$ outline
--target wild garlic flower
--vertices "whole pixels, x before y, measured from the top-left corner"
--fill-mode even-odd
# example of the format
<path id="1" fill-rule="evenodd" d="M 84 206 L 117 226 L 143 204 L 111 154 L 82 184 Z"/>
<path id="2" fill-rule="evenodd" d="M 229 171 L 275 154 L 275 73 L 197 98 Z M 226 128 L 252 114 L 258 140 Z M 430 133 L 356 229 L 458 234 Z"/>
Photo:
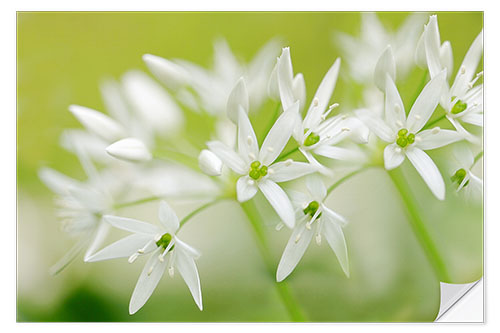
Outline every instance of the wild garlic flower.
<path id="1" fill-rule="evenodd" d="M 289 227 L 293 227 L 295 223 L 295 218 L 289 198 L 277 183 L 292 180 L 316 171 L 310 164 L 288 160 L 274 163 L 291 137 L 299 104 L 296 103 L 282 113 L 270 130 L 259 149 L 257 138 L 244 106 L 244 101 L 238 105 L 238 148 L 236 152 L 225 144 L 219 141 L 212 141 L 207 143 L 208 148 L 226 165 L 237 174 L 241 175 L 236 184 L 237 196 L 237 201 L 244 202 L 253 198 L 259 189 L 264 195 L 284 223 Z M 228 109 L 228 115 L 231 119 L 232 109 Z M 237 85 L 234 89 L 239 89 Z"/>
<path id="2" fill-rule="evenodd" d="M 409 15 L 400 28 L 394 32 L 388 31 L 382 24 L 375 13 L 362 13 L 361 18 L 361 34 L 358 38 L 343 33 L 338 35 L 337 38 L 341 47 L 349 69 L 350 76 L 357 82 L 361 84 L 366 84 L 371 81 L 375 66 L 380 56 L 387 45 L 392 45 L 396 58 L 397 70 L 402 79 L 409 73 L 413 66 L 413 57 L 417 43 L 425 18 L 422 14 L 413 14 Z"/>
<path id="3" fill-rule="evenodd" d="M 462 126 L 461 122 L 483 127 L 483 84 L 474 85 L 482 75 L 482 72 L 476 74 L 476 70 L 481 59 L 483 47 L 483 32 L 481 31 L 471 45 L 463 60 L 451 88 L 447 83 L 441 99 L 441 106 L 445 109 L 447 118 L 459 132 L 463 133 L 468 141 L 478 144 L 481 140 L 470 133 Z M 443 48 L 445 44 L 441 45 L 440 36 L 436 15 L 431 16 L 422 36 L 423 41 L 416 53 L 416 57 L 427 64 L 431 78 L 437 76 L 442 69 L 446 68 L 451 75 L 452 69 L 452 63 L 443 58 Z M 451 46 L 447 52 L 452 60 Z"/>
<path id="4" fill-rule="evenodd" d="M 103 218 L 106 222 L 115 227 L 132 233 L 132 234 L 108 246 L 85 260 L 89 262 L 128 257 L 129 263 L 133 263 L 139 256 L 151 254 L 141 273 L 130 300 L 129 313 L 134 314 L 145 304 L 152 294 L 166 270 L 172 278 L 177 269 L 188 287 L 197 306 L 202 310 L 202 297 L 199 277 L 195 261 L 201 255 L 198 251 L 179 239 L 176 234 L 180 226 L 178 218 L 173 210 L 166 202 L 161 201 L 158 215 L 162 226 L 158 226 L 129 218 L 106 215 Z"/>
<path id="5" fill-rule="evenodd" d="M 339 57 L 329 69 L 318 88 L 303 121 L 298 112 L 296 116 L 293 137 L 299 145 L 299 149 L 309 162 L 317 167 L 319 171 L 325 174 L 332 174 L 330 170 L 319 163 L 312 153 L 333 159 L 355 161 L 362 159 L 362 155 L 357 151 L 335 145 L 348 137 L 366 143 L 369 131 L 357 118 L 338 115 L 327 119 L 327 115 L 340 104 L 335 103 L 327 107 L 334 90 L 340 67 L 340 59 Z M 278 59 L 277 71 L 280 96 L 284 110 L 290 108 L 292 104 L 298 101 L 303 105 L 305 101 L 299 99 L 304 97 L 298 97 L 294 92 L 295 79 L 293 74 L 293 70 L 289 48 L 284 48 L 281 55 Z"/>
<path id="6" fill-rule="evenodd" d="M 439 170 L 433 161 L 424 151 L 438 148 L 463 139 L 463 136 L 455 131 L 443 129 L 437 127 L 422 130 L 434 111 L 439 102 L 446 77 L 446 70 L 444 70 L 428 82 L 414 103 L 407 118 L 402 100 L 396 86 L 388 74 L 386 80 L 385 119 L 379 118 L 368 110 L 359 109 L 356 113 L 377 137 L 388 144 L 384 150 L 384 163 L 387 170 L 393 169 L 399 166 L 407 157 L 435 196 L 440 200 L 444 200 L 445 188 L 443 179 Z"/>
<path id="7" fill-rule="evenodd" d="M 456 192 L 463 192 L 466 198 L 470 200 L 481 201 L 483 194 L 483 181 L 471 171 L 477 161 L 474 156 L 470 148 L 464 143 L 453 146 L 453 157 L 450 162 L 450 178 L 452 182 L 456 187 Z"/>
<path id="8" fill-rule="evenodd" d="M 276 55 L 276 44 L 272 41 L 266 44 L 258 53 L 249 64 L 240 63 L 229 47 L 226 41 L 218 40 L 214 46 L 214 63 L 212 69 L 206 69 L 196 64 L 180 59 L 169 60 L 150 54 L 143 55 L 144 61 L 152 73 L 170 89 L 175 92 L 178 99 L 194 110 L 203 110 L 211 114 L 219 116 L 225 114 L 227 98 L 239 77 L 244 77 L 247 83 L 250 98 L 251 108 L 255 109 L 259 107 L 267 96 L 267 83 Z"/>
<path id="9" fill-rule="evenodd" d="M 289 191 L 290 196 L 295 208 L 297 223 L 286 246 L 277 269 L 277 281 L 279 282 L 285 279 L 294 269 L 304 254 L 312 239 L 314 237 L 317 244 L 320 245 L 324 237 L 336 255 L 345 274 L 349 277 L 349 268 L 347 248 L 345 238 L 342 229 L 347 223 L 346 219 L 337 213 L 330 209 L 324 204 L 327 194 L 327 190 L 321 178 L 317 175 L 311 175 L 306 178 L 307 193 L 293 191 Z"/>

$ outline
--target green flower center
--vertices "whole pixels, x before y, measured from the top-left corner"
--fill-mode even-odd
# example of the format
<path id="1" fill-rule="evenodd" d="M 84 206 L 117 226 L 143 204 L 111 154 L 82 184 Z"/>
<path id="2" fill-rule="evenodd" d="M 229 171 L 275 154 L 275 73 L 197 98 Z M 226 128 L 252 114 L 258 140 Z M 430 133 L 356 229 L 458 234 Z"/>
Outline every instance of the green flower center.
<path id="1" fill-rule="evenodd" d="M 264 165 L 263 165 L 258 161 L 253 161 L 250 166 L 249 177 L 255 180 L 258 180 L 268 174 L 268 167 Z"/>
<path id="2" fill-rule="evenodd" d="M 311 132 L 305 140 L 304 142 L 304 146 L 311 146 L 319 142 L 320 140 L 320 136 L 317 134 L 313 132 Z M 308 129 L 307 130 L 306 128 L 305 133 L 307 133 Z"/>
<path id="3" fill-rule="evenodd" d="M 463 102 L 462 100 L 458 100 L 454 105 L 451 111 L 452 114 L 457 114 L 462 112 L 467 109 L 467 103 Z"/>
<path id="4" fill-rule="evenodd" d="M 453 176 L 451 177 L 451 181 L 455 183 L 459 186 L 463 181 L 465 178 L 467 173 L 465 169 L 462 168 L 462 169 L 457 170 Z M 468 185 L 469 181 L 467 181 L 464 185 L 464 187 Z"/>
<path id="5" fill-rule="evenodd" d="M 303 211 L 303 212 L 305 215 L 309 215 L 312 217 L 314 216 L 319 208 L 319 204 L 317 201 L 313 201 L 308 204 L 308 205 Z M 317 218 L 321 217 L 321 213 L 320 213 Z"/>
<path id="6" fill-rule="evenodd" d="M 156 243 L 156 245 L 159 247 L 163 247 L 161 248 L 166 249 L 170 243 L 172 239 L 172 235 L 168 233 L 166 233 L 162 235 L 162 236 Z M 170 249 L 169 251 L 171 251 L 174 249 L 175 245 L 173 245 Z"/>
<path id="7" fill-rule="evenodd" d="M 409 144 L 413 144 L 415 141 L 415 134 L 411 133 L 409 133 L 407 129 L 403 128 L 398 131 L 398 136 L 396 140 L 396 144 L 401 147 L 404 148 L 408 146 Z"/>

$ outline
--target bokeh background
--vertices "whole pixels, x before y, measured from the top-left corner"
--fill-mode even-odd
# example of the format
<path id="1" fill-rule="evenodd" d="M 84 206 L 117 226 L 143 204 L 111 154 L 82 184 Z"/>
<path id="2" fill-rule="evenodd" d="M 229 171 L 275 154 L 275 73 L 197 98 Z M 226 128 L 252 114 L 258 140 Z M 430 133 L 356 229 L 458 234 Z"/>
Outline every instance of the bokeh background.
<path id="1" fill-rule="evenodd" d="M 142 54 L 150 53 L 170 58 L 183 58 L 207 67 L 211 66 L 214 39 L 224 37 L 238 58 L 248 60 L 270 39 L 278 37 L 283 46 L 291 46 L 295 73 L 304 73 L 309 100 L 325 72 L 341 52 L 334 42 L 335 31 L 359 35 L 360 13 L 297 12 L 273 13 L 20 12 L 17 17 L 18 100 L 17 163 L 18 201 L 17 265 L 18 321 L 285 321 L 289 320 L 260 258 L 250 227 L 236 204 L 226 201 L 195 217 L 182 231 L 183 239 L 199 248 L 203 254 L 198 262 L 205 310 L 199 312 L 181 278 L 164 278 L 147 304 L 134 316 L 128 316 L 128 302 L 142 267 L 141 262 L 130 266 L 125 259 L 91 264 L 76 261 L 59 276 L 50 276 L 48 270 L 73 243 L 60 229 L 55 213 L 52 193 L 38 180 L 37 171 L 41 166 L 49 166 L 78 179 L 84 176 L 76 158 L 59 146 L 59 136 L 65 128 L 81 127 L 67 110 L 71 103 L 104 110 L 98 86 L 104 77 L 118 78 L 130 69 L 147 70 L 141 59 Z M 439 283 L 406 220 L 404 209 L 387 175 L 382 170 L 370 170 L 343 184 L 330 196 L 329 205 L 351 221 L 345 229 L 350 258 L 351 278 L 345 278 L 332 251 L 325 243 L 320 247 L 311 245 L 295 271 L 288 279 L 289 285 L 311 321 L 432 321 L 439 308 Z M 446 202 L 437 202 L 406 162 L 403 167 L 413 178 L 427 226 L 445 260 L 453 283 L 465 283 L 482 277 L 483 249 L 482 206 L 464 202 L 462 197 L 448 193 Z M 455 70 L 483 25 L 482 12 L 468 13 L 438 13 L 442 41 L 449 40 L 453 46 Z M 276 266 L 289 236 L 288 231 L 275 232 L 273 224 L 268 222 L 267 227 Z M 386 29 L 396 29 L 408 13 L 378 13 Z M 422 73 L 417 68 L 401 86 L 402 97 L 413 95 Z M 154 221 L 158 205 L 153 203 L 134 209 L 133 214 Z M 341 75 L 334 96 L 335 101 L 353 89 Z M 175 207 L 181 217 L 193 208 L 186 204 Z"/>

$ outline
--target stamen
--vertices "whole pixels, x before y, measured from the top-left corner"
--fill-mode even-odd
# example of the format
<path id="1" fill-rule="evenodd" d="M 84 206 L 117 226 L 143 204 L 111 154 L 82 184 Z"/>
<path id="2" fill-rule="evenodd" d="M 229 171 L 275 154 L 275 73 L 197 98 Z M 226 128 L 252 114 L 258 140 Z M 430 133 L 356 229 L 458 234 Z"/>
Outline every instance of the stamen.
<path id="1" fill-rule="evenodd" d="M 154 241 L 157 242 L 162 238 L 162 235 L 161 234 L 157 234 L 154 238 Z"/>
<path id="2" fill-rule="evenodd" d="M 466 72 L 466 70 L 465 66 L 463 66 L 460 68 L 460 72 L 463 76 Z"/>
<path id="3" fill-rule="evenodd" d="M 397 114 L 398 113 L 401 111 L 401 108 L 399 104 L 395 104 L 394 106 L 394 110 Z"/>
<path id="4" fill-rule="evenodd" d="M 295 243 L 298 243 L 302 235 L 302 232 L 300 233 L 296 236 Z"/>
<path id="5" fill-rule="evenodd" d="M 273 152 L 274 150 L 274 148 L 272 147 L 267 147 L 267 149 L 269 152 Z"/>
<path id="6" fill-rule="evenodd" d="M 269 168 L 268 170 L 268 174 L 270 174 L 270 175 L 275 173 L 275 171 L 273 169 Z"/>
<path id="7" fill-rule="evenodd" d="M 285 162 L 285 166 L 289 166 L 292 165 L 293 161 L 292 159 L 287 159 Z"/>
<path id="8" fill-rule="evenodd" d="M 440 131 L 440 127 L 436 127 L 432 129 L 431 132 L 433 134 L 438 134 Z"/>
<path id="9" fill-rule="evenodd" d="M 137 258 L 139 255 L 139 253 L 135 252 L 137 253 L 133 253 L 129 258 L 128 261 L 129 263 L 133 263 Z"/>
<path id="10" fill-rule="evenodd" d="M 345 127 L 340 130 L 343 132 L 347 132 L 351 130 L 350 128 L 346 127 Z"/>
<path id="11" fill-rule="evenodd" d="M 306 229 L 311 230 L 311 224 L 313 221 L 312 220 L 306 223 Z"/>
<path id="12" fill-rule="evenodd" d="M 419 115 L 415 115 L 415 119 L 420 120 L 421 118 L 421 116 Z"/>
<path id="13" fill-rule="evenodd" d="M 320 233 L 317 233 L 315 238 L 317 245 L 321 245 L 322 238 Z"/>
<path id="14" fill-rule="evenodd" d="M 248 179 L 247 182 L 247 184 L 251 186 L 255 184 L 254 180 L 250 179 Z"/>
<path id="15" fill-rule="evenodd" d="M 315 107 L 318 106 L 319 102 L 318 98 L 314 98 L 313 100 L 313 104 Z"/>
<path id="16" fill-rule="evenodd" d="M 403 127 L 403 123 L 401 121 L 397 120 L 396 123 L 397 126 L 399 127 Z"/>
<path id="17" fill-rule="evenodd" d="M 250 159 L 255 160 L 253 159 L 257 159 L 256 158 L 255 154 L 251 153 L 248 154 L 248 155 Z"/>
<path id="18" fill-rule="evenodd" d="M 169 267 L 168 270 L 169 276 L 173 278 L 174 276 L 174 274 L 175 270 L 173 266 Z"/>
<path id="19" fill-rule="evenodd" d="M 248 135 L 247 140 L 248 145 L 252 145 L 253 141 L 252 137 L 250 135 L 249 137 Z"/>
<path id="20" fill-rule="evenodd" d="M 284 224 L 285 223 L 280 222 L 276 225 L 275 230 L 278 231 L 279 231 L 283 228 Z"/>
<path id="21" fill-rule="evenodd" d="M 402 149 L 400 147 L 396 147 L 395 150 L 397 153 L 401 153 Z"/>

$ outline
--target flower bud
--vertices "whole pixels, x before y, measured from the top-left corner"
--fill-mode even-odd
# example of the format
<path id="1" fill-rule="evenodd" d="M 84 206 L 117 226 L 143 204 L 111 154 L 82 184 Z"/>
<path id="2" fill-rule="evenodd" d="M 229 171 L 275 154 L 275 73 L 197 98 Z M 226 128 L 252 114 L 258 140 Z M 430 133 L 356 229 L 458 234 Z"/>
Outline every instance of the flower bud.
<path id="1" fill-rule="evenodd" d="M 135 138 L 126 138 L 116 142 L 112 144 L 106 148 L 106 152 L 110 155 L 118 159 L 124 160 L 130 162 L 140 162 L 147 161 L 151 160 L 152 156 L 148 149 L 143 142 Z"/>
<path id="2" fill-rule="evenodd" d="M 170 89 L 174 90 L 188 83 L 189 79 L 189 75 L 184 68 L 177 64 L 161 57 L 156 56 L 149 54 L 145 54 L 142 58 L 148 68 L 153 74 L 155 76 Z"/>
<path id="3" fill-rule="evenodd" d="M 108 142 L 112 142 L 118 140 L 124 136 L 124 131 L 121 125 L 111 118 L 102 113 L 92 109 L 85 107 L 77 105 L 70 105 L 69 110 L 79 121 L 87 130 L 97 135 L 103 139 Z"/>
<path id="4" fill-rule="evenodd" d="M 227 105 L 227 116 L 233 123 L 238 124 L 238 117 L 239 107 L 242 107 L 245 112 L 248 113 L 249 107 L 249 98 L 247 88 L 243 76 L 237 82 L 235 86 L 231 92 L 228 98 Z"/>
<path id="5" fill-rule="evenodd" d="M 202 171 L 206 174 L 212 176 L 217 176 L 221 175 L 222 171 L 222 162 L 215 154 L 208 150 L 202 150 L 198 158 L 199 166 Z"/>

